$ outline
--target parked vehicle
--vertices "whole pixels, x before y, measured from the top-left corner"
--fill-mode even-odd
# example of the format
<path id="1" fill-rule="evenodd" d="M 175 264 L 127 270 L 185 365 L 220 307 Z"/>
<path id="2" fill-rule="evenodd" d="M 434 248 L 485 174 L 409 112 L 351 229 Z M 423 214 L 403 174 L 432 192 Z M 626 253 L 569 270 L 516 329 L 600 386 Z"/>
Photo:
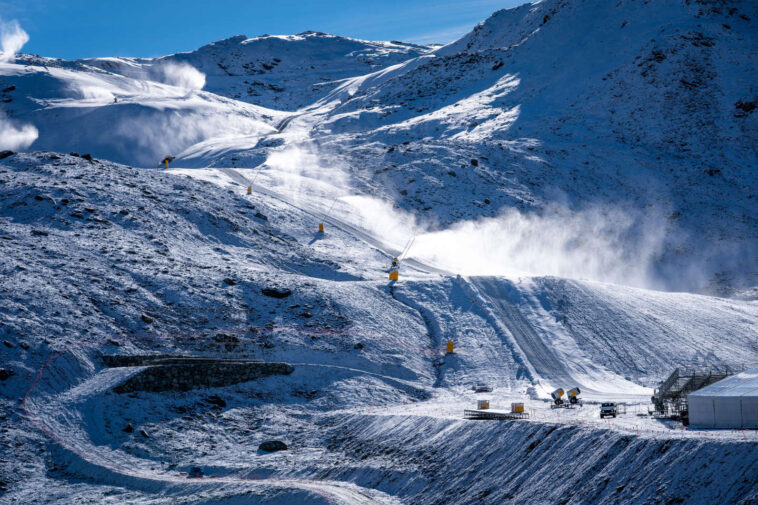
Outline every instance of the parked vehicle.
<path id="1" fill-rule="evenodd" d="M 485 384 L 479 383 L 477 383 L 473 388 L 474 392 L 478 393 L 483 392 L 490 392 L 494 389 L 492 387 Z"/>
<path id="2" fill-rule="evenodd" d="M 600 418 L 610 417 L 617 418 L 617 408 L 616 403 L 610 402 L 606 402 L 601 404 L 600 413 Z"/>

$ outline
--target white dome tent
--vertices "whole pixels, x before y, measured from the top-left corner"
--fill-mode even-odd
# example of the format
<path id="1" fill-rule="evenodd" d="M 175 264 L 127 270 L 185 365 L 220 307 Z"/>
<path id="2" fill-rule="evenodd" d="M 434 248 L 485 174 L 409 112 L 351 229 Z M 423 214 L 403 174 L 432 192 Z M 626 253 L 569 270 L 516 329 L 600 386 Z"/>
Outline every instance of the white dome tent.
<path id="1" fill-rule="evenodd" d="M 749 428 L 758 429 L 758 367 L 724 379 L 688 395 L 689 420 L 691 426 L 707 428 Z"/>

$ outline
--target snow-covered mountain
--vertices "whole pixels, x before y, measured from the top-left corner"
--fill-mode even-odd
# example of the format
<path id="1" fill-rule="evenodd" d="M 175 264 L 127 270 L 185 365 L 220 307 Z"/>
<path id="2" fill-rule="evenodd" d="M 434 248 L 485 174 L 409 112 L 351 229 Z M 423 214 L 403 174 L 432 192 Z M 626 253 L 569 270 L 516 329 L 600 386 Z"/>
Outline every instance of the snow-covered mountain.
<path id="1" fill-rule="evenodd" d="M 311 32 L 293 36 L 234 37 L 185 53 L 154 59 L 109 58 L 71 62 L 23 56 L 3 74 L 7 115 L 35 126 L 41 134 L 30 148 L 84 152 L 130 164 L 154 166 L 166 155 L 177 156 L 176 167 L 269 167 L 267 159 L 307 142 L 351 179 L 342 197 L 354 191 L 371 194 L 419 217 L 426 229 L 442 229 L 465 222 L 476 229 L 488 217 L 500 221 L 511 210 L 538 216 L 558 203 L 562 215 L 582 213 L 621 214 L 633 224 L 618 226 L 631 242 L 653 241 L 658 245 L 629 253 L 652 260 L 644 280 L 625 274 L 606 277 L 580 271 L 568 275 L 646 286 L 727 293 L 755 285 L 758 230 L 755 190 L 757 166 L 754 68 L 758 63 L 753 19 L 758 15 L 754 2 L 584 1 L 548 0 L 496 13 L 458 41 L 438 49 L 399 43 L 366 42 Z M 567 275 L 563 269 L 525 270 L 529 273 Z"/>
<path id="2" fill-rule="evenodd" d="M 182 53 L 155 59 L 123 58 L 104 58 L 80 60 L 82 64 L 95 66 L 116 73 L 139 79 L 161 74 L 155 70 L 167 64 L 188 64 L 206 75 L 206 90 L 235 99 L 279 110 L 293 111 L 309 105 L 322 97 L 345 79 L 366 74 L 430 52 L 433 48 L 399 41 L 387 42 L 365 41 L 309 31 L 289 36 L 263 35 L 252 39 L 242 35 L 215 42 L 188 53 Z"/>
<path id="3" fill-rule="evenodd" d="M 362 168 L 400 207 L 430 214 L 443 223 L 501 214 L 504 208 L 540 209 L 559 199 L 575 210 L 598 204 L 637 210 L 656 217 L 667 230 L 666 251 L 660 274 L 678 288 L 692 289 L 694 285 L 674 280 L 686 266 L 679 261 L 682 250 L 712 277 L 700 285 L 724 277 L 754 285 L 758 209 L 755 192 L 758 168 L 755 69 L 758 65 L 754 2 L 575 2 L 554 0 L 498 12 L 460 40 L 435 51 L 434 57 L 413 60 L 392 70 L 356 80 L 316 129 L 342 148 L 352 144 L 351 163 Z M 449 187 L 458 189 L 459 198 L 449 199 Z"/>
<path id="4" fill-rule="evenodd" d="M 355 40 L 313 32 L 290 36 L 235 37 L 163 58 L 106 58 L 66 61 L 26 54 L 0 63 L 0 150 L 0 170 L 0 503 L 258 504 L 755 503 L 758 440 L 753 432 L 694 430 L 647 415 L 652 390 L 676 367 L 737 367 L 758 363 L 758 242 L 756 86 L 758 5 L 746 0 L 545 0 L 494 13 L 464 37 L 444 47 Z M 117 393 L 116 387 L 152 366 L 111 367 L 101 354 L 191 356 L 288 362 L 292 374 L 191 391 Z M 496 411 L 524 402 L 529 420 L 491 422 L 462 420 L 462 411 L 486 396 Z M 584 407 L 551 409 L 550 391 L 580 386 Z M 627 411 L 612 421 L 598 418 L 599 402 L 621 403 Z M 258 444 L 285 440 L 288 450 L 266 452 Z M 400 257 L 399 282 L 388 281 L 388 267 Z M 169 170 L 155 169 L 166 154 L 174 157 Z M 475 382 L 494 388 L 484 395 L 471 392 Z M 206 478 L 186 479 L 195 466 Z"/>

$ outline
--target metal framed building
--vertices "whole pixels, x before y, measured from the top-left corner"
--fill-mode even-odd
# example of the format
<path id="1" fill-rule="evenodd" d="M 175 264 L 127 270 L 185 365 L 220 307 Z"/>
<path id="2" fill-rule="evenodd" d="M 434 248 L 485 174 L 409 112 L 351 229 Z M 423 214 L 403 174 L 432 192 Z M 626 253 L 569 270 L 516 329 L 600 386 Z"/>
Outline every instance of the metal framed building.
<path id="1" fill-rule="evenodd" d="M 733 375 L 694 392 L 688 395 L 689 413 L 690 426 L 708 428 L 747 428 L 758 429 L 758 368 Z"/>
<path id="2" fill-rule="evenodd" d="M 654 390 L 654 394 L 651 398 L 654 407 L 653 411 L 655 415 L 675 419 L 687 419 L 688 405 L 687 399 L 689 394 L 746 369 L 744 367 L 737 369 L 727 366 L 720 367 L 696 368 L 676 368 L 669 377 Z"/>

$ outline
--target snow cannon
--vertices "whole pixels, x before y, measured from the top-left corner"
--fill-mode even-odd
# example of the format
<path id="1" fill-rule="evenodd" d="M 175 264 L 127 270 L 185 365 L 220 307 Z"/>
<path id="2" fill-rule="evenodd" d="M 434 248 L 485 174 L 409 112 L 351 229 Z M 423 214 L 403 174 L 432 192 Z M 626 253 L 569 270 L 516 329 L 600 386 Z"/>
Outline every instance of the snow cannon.
<path id="1" fill-rule="evenodd" d="M 575 387 L 568 391 L 567 396 L 571 404 L 577 404 L 579 401 L 579 395 L 581 392 L 579 387 Z"/>
<path id="2" fill-rule="evenodd" d="M 323 223 L 319 223 L 318 226 L 318 232 L 320 233 L 324 233 L 324 225 Z"/>
<path id="3" fill-rule="evenodd" d="M 564 394 L 564 390 L 562 388 L 558 388 L 550 394 L 553 399 L 555 404 L 557 405 L 561 405 L 565 402 L 562 398 Z"/>
<path id="4" fill-rule="evenodd" d="M 169 167 L 169 163 L 174 161 L 175 157 L 169 156 L 165 156 L 163 160 L 161 162 L 165 164 L 165 168 L 168 169 Z"/>
<path id="5" fill-rule="evenodd" d="M 247 194 L 250 195 L 252 194 L 252 186 L 248 186 L 247 189 Z"/>
<path id="6" fill-rule="evenodd" d="M 395 266 L 390 267 L 389 275 L 389 279 L 392 281 L 398 281 L 399 277 L 399 267 Z"/>

